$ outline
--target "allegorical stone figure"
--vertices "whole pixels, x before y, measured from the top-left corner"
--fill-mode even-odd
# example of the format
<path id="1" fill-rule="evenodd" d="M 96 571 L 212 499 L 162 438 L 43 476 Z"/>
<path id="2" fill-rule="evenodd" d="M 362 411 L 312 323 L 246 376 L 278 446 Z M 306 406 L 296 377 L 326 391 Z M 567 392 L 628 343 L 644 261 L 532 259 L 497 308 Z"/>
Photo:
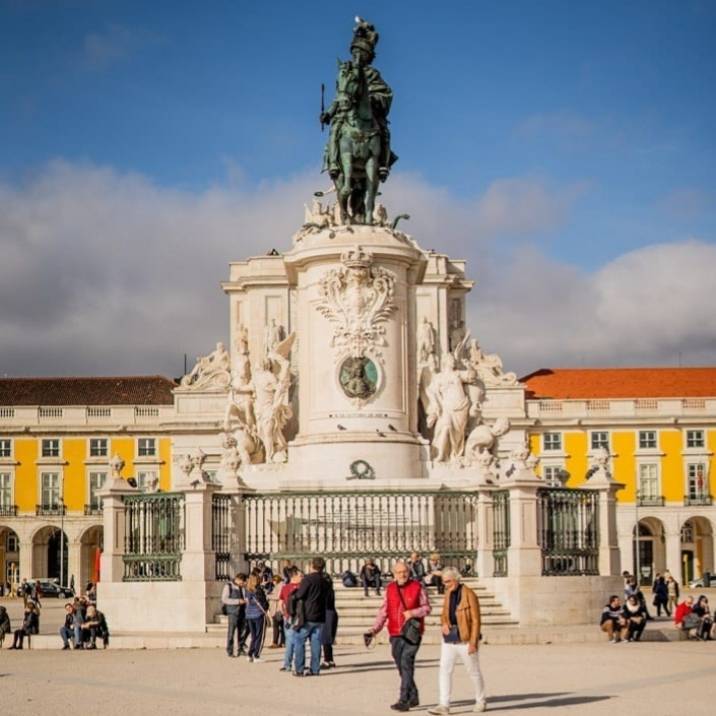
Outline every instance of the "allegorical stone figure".
<path id="1" fill-rule="evenodd" d="M 391 150 L 388 118 L 393 96 L 392 90 L 372 65 L 379 36 L 374 26 L 357 17 L 351 47 L 351 61 L 339 62 L 336 98 L 328 108 L 321 112 L 320 120 L 322 124 L 330 124 L 329 138 L 324 153 L 324 170 L 328 171 L 336 186 L 338 202 L 345 222 L 352 218 L 355 223 L 372 223 L 378 182 L 387 180 L 391 165 L 398 159 Z"/>
<path id="2" fill-rule="evenodd" d="M 429 364 L 433 365 L 435 363 L 436 337 L 435 330 L 432 324 L 427 317 L 423 317 L 419 333 L 419 360 L 420 364 Z"/>

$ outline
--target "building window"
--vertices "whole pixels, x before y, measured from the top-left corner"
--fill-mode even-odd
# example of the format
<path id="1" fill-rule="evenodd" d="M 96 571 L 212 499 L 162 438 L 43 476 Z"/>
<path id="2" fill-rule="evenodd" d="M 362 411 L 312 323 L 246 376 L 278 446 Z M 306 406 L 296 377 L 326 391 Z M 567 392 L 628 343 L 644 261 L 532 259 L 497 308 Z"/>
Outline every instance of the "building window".
<path id="1" fill-rule="evenodd" d="M 558 451 L 562 449 L 562 437 L 561 433 L 543 433 L 543 451 Z"/>
<path id="2" fill-rule="evenodd" d="M 144 490 L 153 488 L 157 483 L 157 472 L 152 470 L 147 471 L 139 471 L 136 476 L 137 486 L 140 489 Z"/>
<path id="3" fill-rule="evenodd" d="M 694 538 L 693 527 L 691 522 L 685 522 L 681 529 L 681 542 L 689 544 L 694 542 Z"/>
<path id="4" fill-rule="evenodd" d="M 101 509 L 102 505 L 102 499 L 97 494 L 98 491 L 102 489 L 105 483 L 107 474 L 106 472 L 93 472 L 95 471 L 89 473 L 89 507 L 95 510 Z"/>
<path id="5" fill-rule="evenodd" d="M 156 438 L 138 438 L 138 457 L 156 457 Z"/>
<path id="6" fill-rule="evenodd" d="M 41 456 L 44 458 L 60 457 L 60 439 L 43 439 L 41 445 Z"/>
<path id="7" fill-rule="evenodd" d="M 650 501 L 658 499 L 660 496 L 659 492 L 658 465 L 654 463 L 639 464 L 638 471 L 638 488 L 641 499 Z"/>
<path id="8" fill-rule="evenodd" d="M 644 430 L 639 432 L 639 449 L 655 449 L 657 446 L 657 435 L 656 431 L 652 430 Z"/>
<path id="9" fill-rule="evenodd" d="M 562 487 L 563 485 L 562 479 L 564 475 L 562 467 L 555 465 L 543 465 L 543 476 L 546 484 L 551 487 Z"/>
<path id="10" fill-rule="evenodd" d="M 108 440 L 105 438 L 90 438 L 90 457 L 108 457 Z"/>
<path id="11" fill-rule="evenodd" d="M 8 472 L 0 473 L 0 509 L 12 508 L 12 475 Z"/>
<path id="12" fill-rule="evenodd" d="M 19 539 L 17 534 L 12 531 L 7 532 L 6 547 L 6 552 L 11 553 L 17 553 L 19 550 Z"/>
<path id="13" fill-rule="evenodd" d="M 48 472 L 41 475 L 41 505 L 43 509 L 56 509 L 60 507 L 60 475 L 56 472 Z"/>
<path id="14" fill-rule="evenodd" d="M 702 448 L 705 446 L 704 431 L 702 430 L 686 430 L 686 448 Z"/>
<path id="15" fill-rule="evenodd" d="M 12 444 L 10 439 L 0 439 L 0 458 L 8 458 L 12 456 Z"/>
<path id="16" fill-rule="evenodd" d="M 609 433 L 606 431 L 595 431 L 591 433 L 591 449 L 595 450 L 603 448 L 609 450 Z"/>
<path id="17" fill-rule="evenodd" d="M 689 499 L 704 499 L 709 493 L 706 476 L 706 465 L 702 462 L 697 463 L 689 463 L 687 466 L 688 488 L 688 495 Z"/>

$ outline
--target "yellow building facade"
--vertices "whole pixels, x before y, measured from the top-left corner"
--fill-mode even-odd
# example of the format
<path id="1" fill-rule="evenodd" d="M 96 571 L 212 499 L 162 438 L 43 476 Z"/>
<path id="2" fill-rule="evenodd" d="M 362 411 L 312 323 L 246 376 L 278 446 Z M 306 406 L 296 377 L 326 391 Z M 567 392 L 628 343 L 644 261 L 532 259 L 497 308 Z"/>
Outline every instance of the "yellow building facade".
<path id="1" fill-rule="evenodd" d="M 586 483 L 597 448 L 606 448 L 610 455 L 610 470 L 614 479 L 625 486 L 618 494 L 619 539 L 623 568 L 640 574 L 643 582 L 650 583 L 658 572 L 670 571 L 679 581 L 690 582 L 714 571 L 714 536 L 716 529 L 715 487 L 711 478 L 716 467 L 716 369 L 704 368 L 641 369 L 558 369 L 538 372 L 522 379 L 527 387 L 527 413 L 533 420 L 529 435 L 532 452 L 540 458 L 539 472 L 546 481 L 571 487 Z"/>

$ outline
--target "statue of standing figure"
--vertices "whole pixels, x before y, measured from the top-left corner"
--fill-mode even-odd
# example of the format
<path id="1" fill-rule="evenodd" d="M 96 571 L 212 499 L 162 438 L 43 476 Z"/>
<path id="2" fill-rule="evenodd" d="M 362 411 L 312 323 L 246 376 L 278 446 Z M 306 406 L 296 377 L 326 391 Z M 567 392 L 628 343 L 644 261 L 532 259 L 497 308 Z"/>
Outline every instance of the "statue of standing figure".
<path id="1" fill-rule="evenodd" d="M 358 17 L 351 46 L 352 60 L 338 63 L 338 75 L 335 101 L 320 116 L 321 124 L 330 124 L 330 132 L 324 155 L 324 165 L 335 185 L 343 223 L 373 223 L 375 203 L 379 182 L 387 179 L 392 165 L 398 158 L 391 150 L 388 118 L 393 96 L 392 90 L 372 64 L 379 35 L 374 26 Z"/>

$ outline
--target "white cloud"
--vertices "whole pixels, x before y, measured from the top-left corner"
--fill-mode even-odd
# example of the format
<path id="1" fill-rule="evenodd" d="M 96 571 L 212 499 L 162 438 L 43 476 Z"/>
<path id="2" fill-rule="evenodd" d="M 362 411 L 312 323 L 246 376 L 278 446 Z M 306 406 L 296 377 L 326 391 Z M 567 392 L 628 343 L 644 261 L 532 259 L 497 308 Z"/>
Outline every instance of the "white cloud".
<path id="1" fill-rule="evenodd" d="M 227 301 L 218 284 L 227 274 L 229 261 L 290 246 L 290 237 L 302 220 L 304 202 L 327 183 L 313 172 L 248 189 L 244 183 L 194 193 L 159 187 L 138 174 L 120 174 L 110 169 L 54 162 L 22 186 L 0 185 L 0 375 L 180 373 L 185 352 L 191 357 L 206 352 L 227 333 Z M 416 176 L 395 174 L 386 185 L 384 200 L 392 215 L 405 212 L 413 217 L 403 225 L 423 246 L 468 259 L 470 275 L 478 280 L 471 302 L 471 327 L 487 349 L 502 353 L 507 368 L 525 371 L 545 365 L 638 361 L 652 363 L 675 359 L 676 352 L 713 361 L 716 355 L 714 319 L 708 297 L 715 247 L 697 241 L 639 249 L 590 274 L 549 259 L 534 249 L 513 242 L 561 225 L 580 187 L 548 185 L 535 179 L 498 180 L 478 197 L 462 200 Z"/>

